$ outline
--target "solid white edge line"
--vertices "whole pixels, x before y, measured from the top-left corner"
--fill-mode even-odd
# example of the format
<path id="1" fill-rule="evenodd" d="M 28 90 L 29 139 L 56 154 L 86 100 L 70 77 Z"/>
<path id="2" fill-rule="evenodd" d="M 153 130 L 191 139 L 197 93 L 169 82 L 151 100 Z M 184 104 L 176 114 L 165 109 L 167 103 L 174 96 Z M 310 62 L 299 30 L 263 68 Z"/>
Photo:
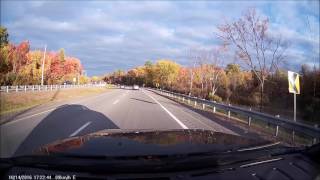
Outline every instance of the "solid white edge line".
<path id="1" fill-rule="evenodd" d="M 13 124 L 15 123 L 23 120 L 26 119 L 39 115 L 52 111 L 56 109 L 57 108 L 54 108 L 44 111 L 34 114 L 24 117 L 14 120 L 13 120 L 1 125 L 2 126 Z"/>
<path id="2" fill-rule="evenodd" d="M 76 135 L 85 128 L 92 123 L 91 122 L 90 120 L 89 122 L 88 122 L 82 126 L 70 135 L 69 137 L 72 137 Z"/>
<path id="3" fill-rule="evenodd" d="M 281 160 L 284 158 L 279 157 L 281 158 L 277 158 L 261 161 L 255 162 L 247 164 L 242 165 L 239 167 L 244 168 L 252 166 L 261 164 L 266 163 L 268 163 Z"/>
<path id="4" fill-rule="evenodd" d="M 142 90 L 142 92 L 152 99 L 158 104 L 159 104 L 161 108 L 167 112 L 183 129 L 187 129 L 189 128 L 185 125 L 176 117 L 168 110 L 159 102 L 154 98 L 150 95 L 144 92 L 144 90 Z"/>
<path id="5" fill-rule="evenodd" d="M 237 150 L 238 152 L 247 151 L 260 149 L 273 146 L 280 144 L 280 142 L 277 142 L 273 143 L 264 145 L 258 146 L 247 148 L 245 148 Z"/>

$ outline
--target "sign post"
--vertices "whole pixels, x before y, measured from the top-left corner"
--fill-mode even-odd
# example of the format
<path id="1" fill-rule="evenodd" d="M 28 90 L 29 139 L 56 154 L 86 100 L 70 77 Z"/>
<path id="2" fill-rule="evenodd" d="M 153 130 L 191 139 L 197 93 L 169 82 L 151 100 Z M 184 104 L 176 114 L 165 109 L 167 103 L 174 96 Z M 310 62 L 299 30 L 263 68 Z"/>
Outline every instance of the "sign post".
<path id="1" fill-rule="evenodd" d="M 289 89 L 289 93 L 293 93 L 294 95 L 294 120 L 296 123 L 296 94 L 300 94 L 300 89 L 299 74 L 291 71 L 288 71 L 288 77 Z M 294 143 L 295 136 L 295 132 L 293 129 L 292 134 L 292 142 Z"/>
<path id="2" fill-rule="evenodd" d="M 289 89 L 289 93 L 293 93 L 294 95 L 294 121 L 296 121 L 296 94 L 300 94 L 300 89 L 299 74 L 291 71 L 288 71 L 288 77 Z"/>

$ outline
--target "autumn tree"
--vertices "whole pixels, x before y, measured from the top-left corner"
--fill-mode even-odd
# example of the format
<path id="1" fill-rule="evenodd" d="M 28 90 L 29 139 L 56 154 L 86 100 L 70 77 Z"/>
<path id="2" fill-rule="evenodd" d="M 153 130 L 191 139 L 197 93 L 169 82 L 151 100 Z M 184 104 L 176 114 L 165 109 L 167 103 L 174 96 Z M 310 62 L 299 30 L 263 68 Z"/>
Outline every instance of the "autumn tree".
<path id="1" fill-rule="evenodd" d="M 175 82 L 174 83 L 174 89 L 177 93 L 178 92 L 186 94 L 190 93 L 189 88 L 189 84 L 190 82 L 189 77 L 190 79 L 189 74 L 189 69 L 184 67 L 181 67 L 178 74 Z"/>
<path id="2" fill-rule="evenodd" d="M 239 65 L 231 63 L 226 66 L 225 71 L 228 78 L 228 87 L 227 97 L 227 101 L 229 101 L 229 98 L 233 95 L 237 95 L 238 88 L 244 84 L 244 80 L 243 73 L 242 73 Z"/>
<path id="3" fill-rule="evenodd" d="M 61 48 L 58 53 L 59 55 L 59 60 L 62 62 L 66 61 L 65 60 L 65 52 L 63 48 Z"/>
<path id="4" fill-rule="evenodd" d="M 155 76 L 154 66 L 151 61 L 146 61 L 144 65 L 145 72 L 145 76 L 144 80 L 146 85 L 151 86 L 153 85 L 154 76 Z"/>
<path id="5" fill-rule="evenodd" d="M 161 87 L 166 87 L 171 89 L 171 86 L 172 84 L 176 79 L 179 72 L 180 66 L 176 63 L 172 61 L 168 60 L 159 60 L 155 65 L 155 76 L 156 82 L 158 82 L 159 83 Z"/>
<path id="6" fill-rule="evenodd" d="M 191 78 L 190 87 L 190 92 L 192 92 L 193 84 L 195 80 L 199 81 L 199 83 L 201 87 L 201 96 L 205 98 L 208 94 L 208 88 L 209 90 L 211 95 L 215 95 L 216 92 L 219 86 L 219 84 L 220 68 L 217 66 L 221 65 L 221 60 L 220 56 L 222 51 L 223 50 L 219 47 L 208 50 L 204 50 L 202 49 L 194 50 L 188 55 L 193 58 L 191 59 L 194 63 L 194 67 L 190 68 L 191 74 L 190 73 Z"/>
<path id="7" fill-rule="evenodd" d="M 268 32 L 269 22 L 267 18 L 262 18 L 256 13 L 255 9 L 249 9 L 241 18 L 234 22 L 230 23 L 227 22 L 222 25 L 218 27 L 219 31 L 218 37 L 221 38 L 225 46 L 231 46 L 234 48 L 236 56 L 250 68 L 253 72 L 259 81 L 260 87 L 260 110 L 262 110 L 263 104 L 263 98 L 265 81 L 266 81 L 269 74 L 278 68 L 279 63 L 281 63 L 284 59 L 284 53 L 286 49 L 285 45 L 279 36 L 271 36 Z"/>
<path id="8" fill-rule="evenodd" d="M 187 51 L 187 57 L 192 65 L 192 66 L 188 68 L 189 74 L 189 96 L 191 96 L 192 95 L 194 79 L 195 73 L 195 69 L 196 65 L 199 60 L 197 59 L 199 59 L 198 54 L 195 49 L 190 49 L 188 50 Z"/>
<path id="9" fill-rule="evenodd" d="M 8 37 L 9 39 L 9 35 L 7 31 L 7 28 L 6 28 L 2 26 L 0 26 L 0 47 L 2 47 L 8 45 L 9 42 Z"/>
<path id="10" fill-rule="evenodd" d="M 30 51 L 30 46 L 29 41 L 24 41 L 16 45 L 8 41 L 8 34 L 6 28 L 1 26 L 0 29 L 1 46 L 0 49 L 0 85 L 16 85 L 39 84 L 41 81 L 41 68 L 44 52 L 40 51 Z M 76 58 L 67 56 L 65 54 L 64 49 L 60 49 L 59 52 L 46 52 L 46 58 L 44 66 L 45 78 L 45 84 L 54 84 L 64 82 L 62 81 L 73 79 L 71 78 L 77 77 L 78 81 L 83 69 L 80 60 Z"/>

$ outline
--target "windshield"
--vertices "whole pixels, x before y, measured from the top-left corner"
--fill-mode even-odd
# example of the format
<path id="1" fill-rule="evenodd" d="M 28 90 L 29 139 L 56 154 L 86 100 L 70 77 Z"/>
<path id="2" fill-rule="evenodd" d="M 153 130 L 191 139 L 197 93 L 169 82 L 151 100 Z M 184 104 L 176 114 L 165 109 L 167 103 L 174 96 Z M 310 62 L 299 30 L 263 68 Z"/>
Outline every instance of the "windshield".
<path id="1" fill-rule="evenodd" d="M 1 43 L 0 64 L 1 104 L 0 108 L 1 158 L 40 155 L 53 156 L 57 155 L 98 156 L 135 156 L 208 153 L 213 152 L 223 153 L 241 149 L 255 150 L 266 146 L 281 145 L 291 147 L 310 146 L 319 143 L 320 103 L 319 10 L 319 1 L 256 1 L 119 1 L 5 1 L 1 3 Z"/>

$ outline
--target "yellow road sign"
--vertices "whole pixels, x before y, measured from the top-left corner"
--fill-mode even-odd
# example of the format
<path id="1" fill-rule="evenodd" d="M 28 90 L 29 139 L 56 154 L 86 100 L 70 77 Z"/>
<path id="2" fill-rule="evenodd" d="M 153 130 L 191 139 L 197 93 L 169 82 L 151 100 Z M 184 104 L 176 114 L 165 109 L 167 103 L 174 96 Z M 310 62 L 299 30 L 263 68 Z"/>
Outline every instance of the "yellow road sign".
<path id="1" fill-rule="evenodd" d="M 288 75 L 289 91 L 290 93 L 299 94 L 300 94 L 300 89 L 299 74 L 291 71 L 288 71 Z"/>

